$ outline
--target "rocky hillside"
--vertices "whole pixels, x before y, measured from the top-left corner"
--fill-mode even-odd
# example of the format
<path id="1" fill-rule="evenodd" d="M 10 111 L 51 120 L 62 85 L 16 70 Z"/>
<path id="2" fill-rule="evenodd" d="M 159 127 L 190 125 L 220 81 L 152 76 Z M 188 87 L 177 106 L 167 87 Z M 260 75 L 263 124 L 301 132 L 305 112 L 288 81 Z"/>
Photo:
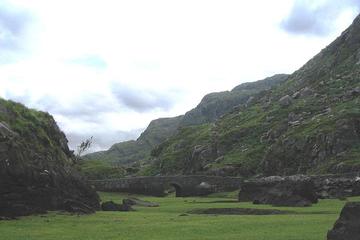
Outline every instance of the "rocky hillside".
<path id="1" fill-rule="evenodd" d="M 105 151 L 97 152 L 89 154 L 83 157 L 86 160 L 97 160 L 123 164 L 133 164 L 142 160 L 147 159 L 150 155 L 151 150 L 159 144 L 175 133 L 183 116 L 179 116 L 172 118 L 164 118 L 153 120 L 146 129 L 140 136 L 136 141 L 132 140 L 118 143 L 114 144 L 109 150 Z"/>
<path id="2" fill-rule="evenodd" d="M 72 169 L 74 154 L 68 149 L 66 136 L 60 130 L 53 118 L 49 114 L 29 109 L 22 105 L 11 101 L 7 101 L 0 98 L 0 216 L 15 216 L 24 215 L 51 210 L 64 210 L 87 213 L 91 212 L 99 207 L 99 200 L 97 194 L 86 184 L 78 173 Z"/>
<path id="3" fill-rule="evenodd" d="M 146 129 L 136 141 L 128 141 L 114 144 L 109 150 L 88 154 L 83 159 L 104 161 L 129 165 L 136 165 L 140 166 L 139 163 L 147 162 L 150 155 L 151 150 L 175 134 L 179 127 L 213 122 L 226 113 L 230 112 L 234 107 L 252 100 L 251 96 L 264 90 L 268 90 L 273 86 L 278 85 L 286 80 L 289 75 L 283 74 L 279 74 L 259 81 L 242 84 L 236 87 L 231 91 L 217 92 L 206 95 L 198 105 L 198 106 L 188 112 L 184 115 L 172 118 L 163 118 L 152 121 Z M 84 167 L 90 164 L 83 163 Z M 98 162 L 97 164 L 102 164 Z"/>
<path id="4" fill-rule="evenodd" d="M 286 80 L 288 76 L 287 74 L 278 74 L 271 77 L 266 78 L 255 82 L 244 83 L 237 86 L 231 91 L 217 92 L 206 95 L 196 107 L 185 114 L 179 126 L 185 126 L 196 125 L 213 122 L 226 113 L 228 113 L 237 105 L 246 103 L 248 100 L 249 102 L 253 99 L 251 97 L 256 94 L 263 91 L 268 90 L 272 87 L 278 85 Z"/>
<path id="5" fill-rule="evenodd" d="M 354 20 L 352 25 L 337 39 L 297 71 L 290 75 L 285 82 L 270 90 L 254 95 L 247 103 L 238 106 L 215 122 L 181 128 L 178 133 L 152 151 L 152 163 L 148 170 L 153 174 L 192 174 L 196 173 L 220 175 L 241 175 L 245 176 L 262 175 L 287 175 L 299 173 L 324 173 L 360 171 L 360 61 L 360 16 Z"/>

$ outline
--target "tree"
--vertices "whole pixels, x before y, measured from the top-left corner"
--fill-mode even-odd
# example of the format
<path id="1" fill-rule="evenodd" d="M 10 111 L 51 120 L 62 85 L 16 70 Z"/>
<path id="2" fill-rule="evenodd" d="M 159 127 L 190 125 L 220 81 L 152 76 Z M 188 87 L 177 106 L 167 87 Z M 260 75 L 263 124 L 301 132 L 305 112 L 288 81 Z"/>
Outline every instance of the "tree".
<path id="1" fill-rule="evenodd" d="M 75 155 L 75 159 L 76 163 L 79 162 L 80 159 L 84 152 L 85 152 L 91 147 L 93 140 L 93 136 L 91 136 L 91 137 L 81 142 L 81 144 L 77 146 L 76 154 Z"/>

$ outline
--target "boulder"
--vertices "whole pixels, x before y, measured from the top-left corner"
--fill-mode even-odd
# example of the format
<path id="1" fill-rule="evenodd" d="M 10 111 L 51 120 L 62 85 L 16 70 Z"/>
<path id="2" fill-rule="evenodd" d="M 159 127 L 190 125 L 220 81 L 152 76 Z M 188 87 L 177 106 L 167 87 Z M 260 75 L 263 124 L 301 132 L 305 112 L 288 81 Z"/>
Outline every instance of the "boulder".
<path id="1" fill-rule="evenodd" d="M 292 96 L 293 99 L 298 99 L 300 96 L 300 91 L 296 91 L 298 92 L 295 92 Z"/>
<path id="2" fill-rule="evenodd" d="M 360 202 L 348 202 L 344 207 L 341 212 L 340 217 L 336 222 L 334 225 L 333 229 L 328 232 L 327 236 L 327 240 L 359 240 L 360 238 Z"/>
<path id="3" fill-rule="evenodd" d="M 258 180 L 245 182 L 241 184 L 241 188 L 239 194 L 239 201 L 253 201 L 254 204 L 270 204 L 276 206 L 289 206 L 300 207 L 309 206 L 313 203 L 317 203 L 318 199 L 314 183 L 310 178 L 300 175 L 301 176 L 297 176 L 284 177 L 286 178 L 278 177 L 265 178 Z"/>
<path id="4" fill-rule="evenodd" d="M 282 107 L 286 107 L 290 105 L 291 105 L 292 101 L 292 97 L 288 96 L 290 95 L 287 95 L 283 96 L 283 97 L 279 99 L 279 103 Z"/>
<path id="5" fill-rule="evenodd" d="M 312 96 L 314 93 L 314 91 L 308 87 L 306 87 L 300 90 L 300 97 L 305 97 Z"/>
<path id="6" fill-rule="evenodd" d="M 278 182 L 283 180 L 284 179 L 280 177 L 279 176 L 280 180 L 276 179 L 272 180 L 264 178 L 246 181 L 240 184 L 240 191 L 238 196 L 238 200 L 241 202 L 246 202 L 253 201 L 260 196 L 269 189 L 276 185 Z"/>
<path id="7" fill-rule="evenodd" d="M 134 210 L 130 205 L 126 204 L 119 204 L 112 201 L 106 201 L 108 202 L 103 202 L 101 205 L 101 209 L 104 211 L 134 211 Z"/>
<path id="8" fill-rule="evenodd" d="M 157 203 L 151 202 L 142 200 L 137 198 L 126 198 L 128 199 L 123 199 L 123 204 L 126 205 L 132 206 L 133 205 L 148 207 L 157 207 L 160 205 Z"/>

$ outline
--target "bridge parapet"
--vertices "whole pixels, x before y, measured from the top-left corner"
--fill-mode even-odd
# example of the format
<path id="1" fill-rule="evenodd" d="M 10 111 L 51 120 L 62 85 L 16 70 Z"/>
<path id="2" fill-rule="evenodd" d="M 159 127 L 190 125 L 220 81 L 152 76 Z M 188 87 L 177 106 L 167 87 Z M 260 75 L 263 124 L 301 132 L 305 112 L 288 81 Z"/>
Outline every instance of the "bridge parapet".
<path id="1" fill-rule="evenodd" d="M 94 180 L 89 182 L 99 191 L 124 192 L 158 196 L 164 196 L 169 188 L 174 187 L 176 191 L 176 196 L 180 197 L 205 195 L 210 193 L 230 191 L 238 190 L 241 182 L 244 178 L 232 177 L 206 176 L 195 175 L 193 176 L 159 176 L 137 177 L 122 178 L 107 180 Z"/>

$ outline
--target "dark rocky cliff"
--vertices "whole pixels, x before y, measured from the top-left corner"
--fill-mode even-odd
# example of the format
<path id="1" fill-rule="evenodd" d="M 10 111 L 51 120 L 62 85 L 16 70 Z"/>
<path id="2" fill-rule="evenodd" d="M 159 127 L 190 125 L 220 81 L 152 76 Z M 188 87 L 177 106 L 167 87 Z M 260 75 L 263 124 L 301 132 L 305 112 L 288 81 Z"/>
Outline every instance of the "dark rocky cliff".
<path id="1" fill-rule="evenodd" d="M 58 127 L 52 116 L 46 113 L 26 108 L 25 106 L 11 101 L 0 99 L 0 216 L 17 216 L 24 215 L 51 210 L 66 210 L 70 211 L 88 213 L 98 209 L 99 205 L 99 199 L 97 195 L 77 172 L 72 168 L 74 157 L 67 145 L 67 140 L 64 134 Z"/>

